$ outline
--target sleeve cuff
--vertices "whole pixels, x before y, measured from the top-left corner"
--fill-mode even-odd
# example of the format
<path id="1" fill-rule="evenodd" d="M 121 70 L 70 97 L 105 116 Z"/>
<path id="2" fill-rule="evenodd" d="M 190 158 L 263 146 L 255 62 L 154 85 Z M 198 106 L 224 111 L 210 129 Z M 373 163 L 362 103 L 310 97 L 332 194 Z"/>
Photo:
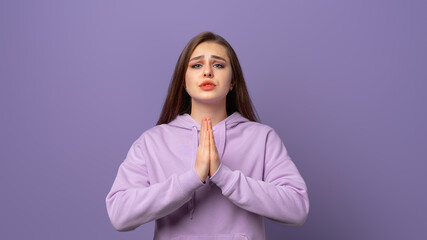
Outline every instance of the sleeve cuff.
<path id="1" fill-rule="evenodd" d="M 186 195 L 191 193 L 200 187 L 204 186 L 205 184 L 202 182 L 200 180 L 194 168 L 191 169 L 187 171 L 183 174 L 179 176 L 178 177 L 180 185 Z"/>
<path id="2" fill-rule="evenodd" d="M 219 167 L 213 176 L 211 176 L 210 180 L 216 184 L 222 191 L 223 194 L 226 195 L 228 191 L 235 183 L 237 179 L 238 178 L 234 179 L 234 175 L 232 170 L 222 163 L 221 163 Z"/>

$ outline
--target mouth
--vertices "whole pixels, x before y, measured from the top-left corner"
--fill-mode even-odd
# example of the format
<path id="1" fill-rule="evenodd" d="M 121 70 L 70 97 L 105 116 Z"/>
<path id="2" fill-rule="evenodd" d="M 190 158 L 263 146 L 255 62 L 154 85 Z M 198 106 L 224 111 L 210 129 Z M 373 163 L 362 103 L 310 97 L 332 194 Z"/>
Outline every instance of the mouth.
<path id="1" fill-rule="evenodd" d="M 209 81 L 207 80 L 205 81 L 201 84 L 199 86 L 202 90 L 207 91 L 213 90 L 216 86 L 212 81 Z"/>
<path id="2" fill-rule="evenodd" d="M 201 85 L 200 83 L 199 87 L 215 87 L 216 85 L 211 81 L 205 80 L 207 81 L 204 81 Z"/>

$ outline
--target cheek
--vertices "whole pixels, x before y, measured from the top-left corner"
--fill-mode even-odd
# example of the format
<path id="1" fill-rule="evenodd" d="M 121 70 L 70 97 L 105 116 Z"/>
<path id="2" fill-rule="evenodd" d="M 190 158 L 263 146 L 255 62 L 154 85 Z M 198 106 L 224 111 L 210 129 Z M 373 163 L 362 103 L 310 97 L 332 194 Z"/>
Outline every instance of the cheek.
<path id="1" fill-rule="evenodd" d="M 190 82 L 191 84 L 192 79 L 190 74 L 188 74 L 188 71 L 184 76 L 184 80 L 186 87 Z"/>
<path id="2" fill-rule="evenodd" d="M 187 72 L 184 76 L 184 83 L 186 87 L 187 90 L 192 91 L 193 88 L 194 90 L 195 84 L 196 82 L 197 84 L 197 78 L 194 73 L 195 72 Z"/>
<path id="3" fill-rule="evenodd" d="M 190 80 L 195 79 L 197 75 L 197 71 L 196 71 L 193 69 L 187 69 L 187 70 L 184 76 L 185 76 L 185 78 Z"/>
<path id="4" fill-rule="evenodd" d="M 231 71 L 227 71 L 224 76 L 227 80 L 228 83 L 231 83 L 232 75 L 232 71 L 230 70 Z"/>

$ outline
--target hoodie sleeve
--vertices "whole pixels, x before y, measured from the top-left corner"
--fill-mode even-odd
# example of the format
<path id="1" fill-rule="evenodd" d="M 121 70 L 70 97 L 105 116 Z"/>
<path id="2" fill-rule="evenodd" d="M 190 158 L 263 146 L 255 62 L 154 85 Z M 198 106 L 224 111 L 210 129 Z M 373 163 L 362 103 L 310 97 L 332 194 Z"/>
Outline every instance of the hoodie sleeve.
<path id="1" fill-rule="evenodd" d="M 145 145 L 141 138 L 133 143 L 125 159 L 121 164 L 112 187 L 106 198 L 106 204 L 108 215 L 113 226 L 119 231 L 129 231 L 134 229 L 143 224 L 162 217 L 171 213 L 180 207 L 189 200 L 190 200 L 193 192 L 199 187 L 204 185 L 200 180 L 194 169 L 190 169 L 182 174 L 178 175 L 173 175 L 164 181 L 159 183 L 151 184 L 149 178 L 146 164 Z"/>
<path id="2" fill-rule="evenodd" d="M 257 180 L 244 175 L 240 170 L 232 170 L 222 163 L 211 179 L 221 190 L 223 195 L 229 199 L 236 205 L 244 209 L 263 216 L 286 225 L 302 225 L 305 221 L 307 217 L 309 209 L 309 203 L 306 185 L 303 179 L 300 175 L 295 165 L 290 158 L 287 151 L 280 138 L 274 130 L 271 128 L 267 135 L 265 148 L 264 171 L 264 180 Z M 244 162 L 244 159 L 239 160 Z"/>

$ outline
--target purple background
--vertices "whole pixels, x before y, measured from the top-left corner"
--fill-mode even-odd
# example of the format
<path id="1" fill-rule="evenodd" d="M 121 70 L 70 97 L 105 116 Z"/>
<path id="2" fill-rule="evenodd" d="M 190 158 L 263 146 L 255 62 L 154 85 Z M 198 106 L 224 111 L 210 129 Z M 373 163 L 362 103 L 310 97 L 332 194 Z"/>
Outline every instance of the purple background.
<path id="1" fill-rule="evenodd" d="M 427 239 L 426 205 L 427 201 L 426 171 L 427 139 L 426 85 L 427 75 L 427 1 L 275 1 L 259 3 L 240 1 L 84 1 L 2 1 L 0 5 L 0 105 L 1 109 L 0 150 L 0 239 L 152 239 L 154 223 L 143 225 L 133 232 L 121 233 L 115 231 L 109 221 L 105 205 L 105 199 L 119 167 L 132 143 L 141 133 L 156 124 L 178 55 L 191 37 L 204 30 L 211 30 L 225 37 L 235 49 L 240 59 L 252 99 L 262 122 L 276 129 L 308 185 L 311 206 L 307 222 L 301 227 L 288 227 L 266 220 L 267 239 Z"/>

